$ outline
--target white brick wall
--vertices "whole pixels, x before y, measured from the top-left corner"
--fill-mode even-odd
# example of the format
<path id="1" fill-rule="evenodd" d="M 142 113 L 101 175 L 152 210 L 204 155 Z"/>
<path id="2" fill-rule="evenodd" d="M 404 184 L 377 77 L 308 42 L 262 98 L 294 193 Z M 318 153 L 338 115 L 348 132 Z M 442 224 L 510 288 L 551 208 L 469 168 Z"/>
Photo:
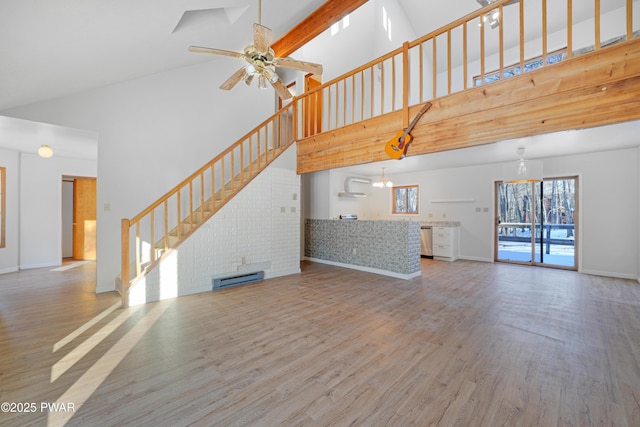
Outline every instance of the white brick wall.
<path id="1" fill-rule="evenodd" d="M 160 266 L 148 274 L 141 283 L 132 288 L 130 297 L 131 305 L 211 290 L 212 276 L 232 275 L 240 270 L 249 271 L 264 270 L 266 278 L 300 273 L 300 177 L 294 171 L 270 166 L 250 183 L 187 240 L 180 245 L 172 255 L 163 260 Z"/>

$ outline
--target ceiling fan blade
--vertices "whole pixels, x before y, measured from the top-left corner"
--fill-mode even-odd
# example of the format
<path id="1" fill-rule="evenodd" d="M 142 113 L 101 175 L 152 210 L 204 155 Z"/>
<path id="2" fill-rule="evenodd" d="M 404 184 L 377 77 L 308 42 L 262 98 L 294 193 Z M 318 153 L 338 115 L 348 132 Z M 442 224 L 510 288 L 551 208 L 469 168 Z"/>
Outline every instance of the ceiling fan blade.
<path id="1" fill-rule="evenodd" d="M 210 48 L 195 46 L 191 46 L 187 49 L 191 52 L 204 53 L 221 55 L 234 57 L 237 58 L 244 58 L 244 54 L 231 51 L 218 49 Z"/>
<path id="2" fill-rule="evenodd" d="M 244 78 L 247 73 L 244 67 L 242 67 L 237 71 L 228 79 L 220 86 L 220 89 L 229 90 L 231 89 Z"/>
<path id="3" fill-rule="evenodd" d="M 271 43 L 273 39 L 273 35 L 272 31 L 268 28 L 259 24 L 255 23 L 253 24 L 254 34 L 254 46 L 256 50 L 260 53 L 264 53 L 268 52 Z"/>
<path id="4" fill-rule="evenodd" d="M 292 97 L 292 95 L 290 92 L 280 79 L 279 78 L 274 83 L 269 80 L 274 89 L 281 99 L 286 100 Z"/>
<path id="5" fill-rule="evenodd" d="M 276 58 L 273 62 L 276 67 L 287 68 L 310 73 L 321 75 L 323 71 L 322 65 L 308 62 L 295 60 L 290 58 Z"/>

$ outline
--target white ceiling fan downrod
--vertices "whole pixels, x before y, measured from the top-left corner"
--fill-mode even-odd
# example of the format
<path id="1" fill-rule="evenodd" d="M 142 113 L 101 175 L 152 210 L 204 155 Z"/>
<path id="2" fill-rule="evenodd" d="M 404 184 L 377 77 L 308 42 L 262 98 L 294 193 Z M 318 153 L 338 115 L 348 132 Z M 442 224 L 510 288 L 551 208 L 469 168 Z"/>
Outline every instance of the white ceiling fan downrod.
<path id="1" fill-rule="evenodd" d="M 258 24 L 262 25 L 261 24 L 261 0 L 258 0 Z"/>

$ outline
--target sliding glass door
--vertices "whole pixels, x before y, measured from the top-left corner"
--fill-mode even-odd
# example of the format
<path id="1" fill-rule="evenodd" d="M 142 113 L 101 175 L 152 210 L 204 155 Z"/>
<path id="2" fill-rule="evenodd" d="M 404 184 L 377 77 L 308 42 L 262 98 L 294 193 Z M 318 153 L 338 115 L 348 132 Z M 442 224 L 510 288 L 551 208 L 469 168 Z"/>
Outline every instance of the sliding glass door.
<path id="1" fill-rule="evenodd" d="M 496 183 L 496 233 L 495 261 L 554 266 L 561 268 L 577 269 L 576 243 L 577 235 L 577 195 L 578 181 L 577 177 L 546 179 L 542 182 L 528 183 Z"/>

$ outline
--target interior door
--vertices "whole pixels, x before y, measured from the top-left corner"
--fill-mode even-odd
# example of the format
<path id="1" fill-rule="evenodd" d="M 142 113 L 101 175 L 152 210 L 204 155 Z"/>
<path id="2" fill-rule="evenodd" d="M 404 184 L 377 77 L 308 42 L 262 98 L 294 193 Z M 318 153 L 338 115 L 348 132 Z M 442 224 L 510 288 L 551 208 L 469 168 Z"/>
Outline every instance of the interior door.
<path id="1" fill-rule="evenodd" d="M 96 260 L 96 178 L 75 178 L 74 182 L 73 235 L 73 258 L 77 260 Z"/>
<path id="2" fill-rule="evenodd" d="M 322 92 L 318 91 L 305 98 L 305 101 L 303 105 L 304 110 L 303 121 L 303 127 L 304 137 L 315 135 L 321 132 L 322 124 Z M 309 92 L 314 90 L 322 85 L 320 77 L 312 74 L 305 75 L 305 92 Z"/>
<path id="3" fill-rule="evenodd" d="M 577 177 L 545 179 L 541 182 L 531 183 L 496 183 L 496 207 L 495 250 L 494 259 L 497 261 L 556 267 L 577 270 L 577 244 L 578 228 L 577 195 L 578 181 Z"/>

